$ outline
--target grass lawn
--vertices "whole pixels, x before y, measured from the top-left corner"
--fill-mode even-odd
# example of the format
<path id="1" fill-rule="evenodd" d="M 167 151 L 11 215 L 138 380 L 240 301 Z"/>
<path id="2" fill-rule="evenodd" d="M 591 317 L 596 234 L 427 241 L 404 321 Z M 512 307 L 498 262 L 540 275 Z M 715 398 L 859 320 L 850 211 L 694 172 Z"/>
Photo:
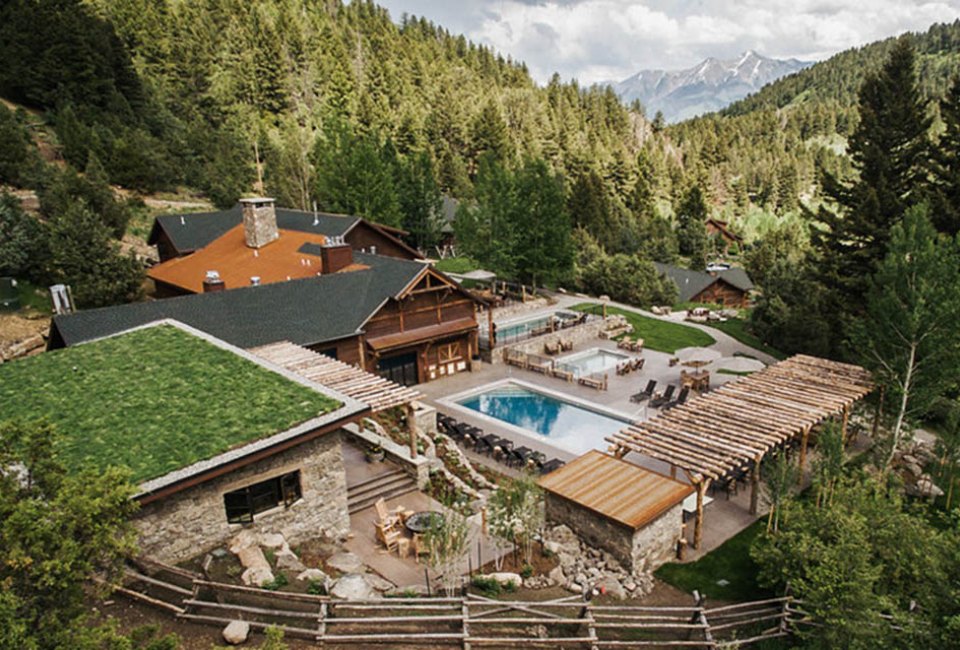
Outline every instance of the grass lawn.
<path id="1" fill-rule="evenodd" d="M 714 600 L 746 601 L 771 597 L 771 592 L 758 586 L 755 580 L 758 568 L 749 555 L 749 549 L 755 538 L 765 529 L 766 519 L 762 518 L 727 541 L 718 548 L 694 562 L 684 564 L 672 563 L 661 566 L 655 573 L 658 578 L 680 589 L 690 592 L 696 590 Z M 721 585 L 716 583 L 725 579 L 729 584 Z"/>
<path id="2" fill-rule="evenodd" d="M 725 333 L 744 344 L 781 360 L 787 358 L 788 355 L 766 344 L 748 330 L 748 324 L 745 320 L 739 319 L 729 319 L 724 322 L 712 322 L 704 323 L 708 326 L 719 330 Z"/>
<path id="3" fill-rule="evenodd" d="M 469 272 L 480 268 L 479 263 L 471 258 L 467 257 L 455 257 L 439 260 L 435 264 L 435 268 L 444 273 L 453 273 L 460 274 Z"/>
<path id="4" fill-rule="evenodd" d="M 633 312 L 610 306 L 606 309 L 608 314 L 623 315 L 633 327 L 633 336 L 639 336 L 643 338 L 645 347 L 654 350 L 671 353 L 681 348 L 694 346 L 699 347 L 712 345 L 716 342 L 714 338 L 701 330 L 676 323 L 661 320 L 641 315 Z M 573 310 L 600 313 L 600 303 L 582 303 L 572 307 Z"/>
<path id="5" fill-rule="evenodd" d="M 113 465 L 129 466 L 136 482 L 155 478 L 243 444 L 279 432 L 339 407 L 338 402 L 172 326 L 159 326 L 0 365 L 0 402 L 4 418 L 45 418 L 56 425 L 61 437 L 57 450 L 70 471 L 86 466 L 101 468 Z"/>

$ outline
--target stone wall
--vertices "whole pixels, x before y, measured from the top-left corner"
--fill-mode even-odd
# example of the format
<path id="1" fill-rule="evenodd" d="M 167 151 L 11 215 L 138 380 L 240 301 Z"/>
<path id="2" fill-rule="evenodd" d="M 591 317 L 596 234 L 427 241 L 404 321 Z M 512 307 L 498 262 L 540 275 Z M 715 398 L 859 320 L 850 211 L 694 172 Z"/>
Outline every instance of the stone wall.
<path id="1" fill-rule="evenodd" d="M 598 317 L 596 320 L 589 321 L 581 325 L 555 331 L 555 332 L 528 339 L 517 343 L 496 347 L 492 355 L 491 364 L 497 364 L 504 363 L 507 350 L 517 350 L 522 352 L 541 355 L 545 354 L 544 346 L 548 343 L 557 344 L 561 339 L 571 341 L 576 346 L 586 341 L 597 339 L 604 326 L 604 321 Z"/>
<path id="2" fill-rule="evenodd" d="M 549 493 L 545 494 L 546 518 L 550 524 L 565 524 L 589 545 L 607 551 L 629 571 L 635 574 L 652 571 L 674 555 L 677 541 L 682 534 L 682 502 L 678 504 L 650 523 L 637 531 L 599 515 L 568 500 Z"/>
<path id="3" fill-rule="evenodd" d="M 281 533 L 292 544 L 318 537 L 342 538 L 349 532 L 350 524 L 347 506 L 347 488 L 339 432 L 334 432 L 287 450 L 275 456 L 144 506 L 136 517 L 135 523 L 140 532 L 140 550 L 144 555 L 163 562 L 174 563 L 196 556 L 223 544 L 245 527 L 260 531 Z M 252 524 L 231 524 L 227 522 L 223 498 L 224 493 L 287 473 L 300 469 L 302 498 L 288 508 L 282 506 L 256 515 Z"/>
<path id="4" fill-rule="evenodd" d="M 647 571 L 653 571 L 664 563 L 676 557 L 677 543 L 683 533 L 683 513 L 681 501 L 646 526 L 636 531 L 633 537 L 632 565 L 634 572 Z"/>
<path id="5" fill-rule="evenodd" d="M 556 301 L 543 297 L 531 299 L 526 302 L 512 302 L 504 306 L 494 308 L 493 317 L 495 321 L 501 321 L 505 320 L 544 308 L 556 303 Z"/>

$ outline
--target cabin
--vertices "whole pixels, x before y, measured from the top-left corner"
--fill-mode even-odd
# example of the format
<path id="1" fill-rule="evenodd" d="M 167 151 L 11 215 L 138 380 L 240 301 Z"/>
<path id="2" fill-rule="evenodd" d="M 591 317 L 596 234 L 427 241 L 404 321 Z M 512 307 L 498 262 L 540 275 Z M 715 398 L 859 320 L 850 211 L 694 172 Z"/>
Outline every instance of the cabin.
<path id="1" fill-rule="evenodd" d="M 0 365 L 0 398 L 13 416 L 44 417 L 56 426 L 63 439 L 59 454 L 69 471 L 123 466 L 130 470 L 139 506 L 134 522 L 140 533 L 140 551 L 156 560 L 175 564 L 222 545 L 246 527 L 282 534 L 291 544 L 320 537 L 341 538 L 350 533 L 346 477 L 341 446 L 342 429 L 369 414 L 372 407 L 341 392 L 337 392 L 182 323 L 166 320 L 147 324 L 86 343 Z"/>
<path id="2" fill-rule="evenodd" d="M 232 230 L 254 217 L 268 220 L 272 213 L 275 223 L 274 228 L 281 232 L 294 232 L 309 236 L 340 237 L 355 250 L 412 260 L 421 258 L 420 254 L 401 239 L 407 232 L 354 216 L 276 208 L 274 200 L 269 198 L 242 199 L 235 208 L 224 211 L 160 216 L 156 218 L 148 238 L 148 244 L 157 246 L 160 263 L 192 254 L 205 248 Z M 266 245 L 268 239 L 261 239 L 258 248 Z"/>
<path id="3" fill-rule="evenodd" d="M 338 268 L 337 272 L 229 288 L 234 276 L 227 272 L 214 279 L 207 276 L 203 265 L 192 265 L 192 256 L 177 259 L 176 274 L 164 275 L 185 290 L 181 295 L 160 300 L 81 311 L 53 318 L 47 349 L 68 347 L 161 319 L 175 319 L 245 350 L 285 340 L 406 385 L 410 385 L 469 370 L 478 354 L 477 310 L 485 303 L 424 262 L 356 251 L 338 238 L 329 238 L 325 244 L 314 244 L 320 268 Z"/>
<path id="4" fill-rule="evenodd" d="M 705 223 L 705 226 L 708 237 L 714 238 L 722 244 L 718 248 L 723 250 L 724 254 L 728 254 L 732 245 L 740 249 L 743 244 L 743 238 L 731 230 L 729 226 L 729 222 L 709 217 Z"/>
<path id="5" fill-rule="evenodd" d="M 658 273 L 672 280 L 678 286 L 678 302 L 691 303 L 716 304 L 730 308 L 747 308 L 750 304 L 750 292 L 755 287 L 746 272 L 740 268 L 730 268 L 725 270 L 702 272 L 685 269 L 676 266 L 655 262 L 654 265 Z"/>

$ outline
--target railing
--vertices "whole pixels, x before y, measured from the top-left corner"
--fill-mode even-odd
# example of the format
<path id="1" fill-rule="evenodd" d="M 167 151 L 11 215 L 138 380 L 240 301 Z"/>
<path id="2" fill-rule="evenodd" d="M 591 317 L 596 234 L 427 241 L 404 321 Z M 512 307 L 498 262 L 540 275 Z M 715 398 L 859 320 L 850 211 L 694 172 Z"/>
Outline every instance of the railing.
<path id="1" fill-rule="evenodd" d="M 500 324 L 498 330 L 495 322 L 494 347 L 516 343 L 578 326 L 590 321 L 595 320 L 600 317 L 590 314 L 561 311 L 538 319 L 532 318 L 527 321 L 520 321 L 528 323 L 537 322 L 538 326 L 512 331 L 511 323 Z M 481 350 L 490 350 L 489 330 L 481 324 L 479 332 L 479 345 Z"/>
<path id="2" fill-rule="evenodd" d="M 584 648 L 621 647 L 686 647 L 709 648 L 741 647 L 790 634 L 794 625 L 806 623 L 793 597 L 787 596 L 707 609 L 699 596 L 690 607 L 663 607 L 596 603 L 581 595 L 542 601 L 496 600 L 473 594 L 451 597 L 417 597 L 343 601 L 320 595 L 274 591 L 211 581 L 181 569 L 146 560 L 128 572 L 126 584 L 117 592 L 172 613 L 179 619 L 222 627 L 234 620 L 244 619 L 253 629 L 280 628 L 286 635 L 323 644 L 368 646 L 403 643 L 404 647 L 511 647 Z"/>

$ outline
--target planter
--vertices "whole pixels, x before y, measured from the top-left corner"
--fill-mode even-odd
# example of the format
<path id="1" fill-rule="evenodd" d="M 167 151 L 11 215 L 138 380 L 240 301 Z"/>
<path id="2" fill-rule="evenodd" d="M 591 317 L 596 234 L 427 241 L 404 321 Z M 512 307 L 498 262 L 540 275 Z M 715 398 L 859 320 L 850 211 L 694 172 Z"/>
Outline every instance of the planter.
<path id="1" fill-rule="evenodd" d="M 380 462 L 384 461 L 386 456 L 385 451 L 382 447 L 373 447 L 375 448 L 370 448 L 365 451 L 365 457 L 368 462 Z"/>

